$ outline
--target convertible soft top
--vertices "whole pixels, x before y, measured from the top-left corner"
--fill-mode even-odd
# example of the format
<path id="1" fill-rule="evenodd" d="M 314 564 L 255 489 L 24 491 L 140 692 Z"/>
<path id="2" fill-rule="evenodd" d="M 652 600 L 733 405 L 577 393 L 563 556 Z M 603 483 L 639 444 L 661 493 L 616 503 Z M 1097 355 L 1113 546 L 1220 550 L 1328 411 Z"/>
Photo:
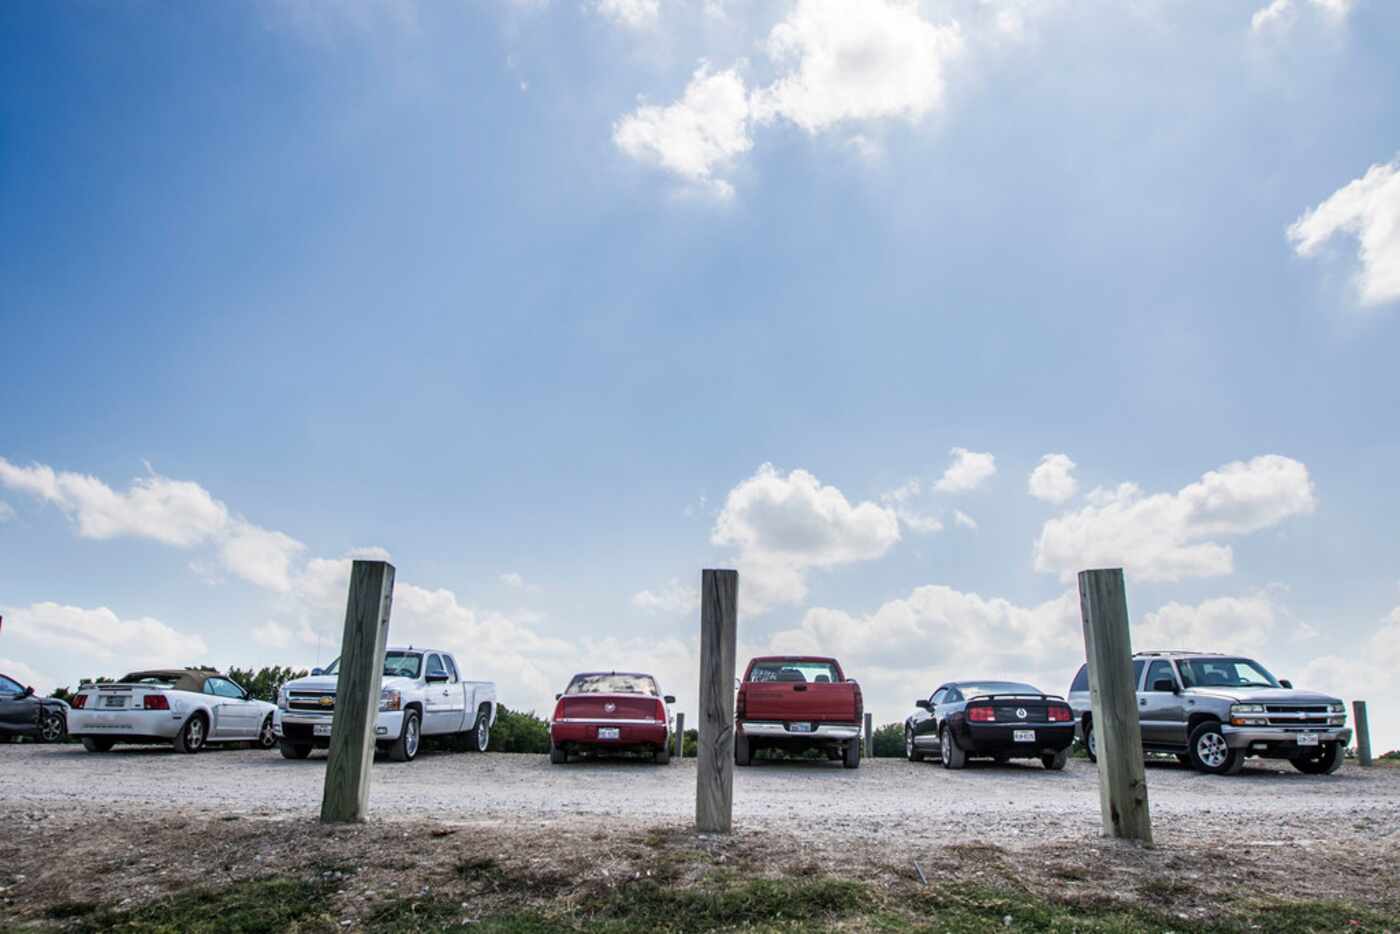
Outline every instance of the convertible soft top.
<path id="1" fill-rule="evenodd" d="M 175 690 L 187 691 L 195 693 L 202 693 L 206 680 L 211 677 L 217 677 L 218 673 L 199 669 L 171 669 L 134 672 L 123 677 L 119 683 L 125 684 L 140 683 L 144 681 L 153 681 L 168 685 Z"/>

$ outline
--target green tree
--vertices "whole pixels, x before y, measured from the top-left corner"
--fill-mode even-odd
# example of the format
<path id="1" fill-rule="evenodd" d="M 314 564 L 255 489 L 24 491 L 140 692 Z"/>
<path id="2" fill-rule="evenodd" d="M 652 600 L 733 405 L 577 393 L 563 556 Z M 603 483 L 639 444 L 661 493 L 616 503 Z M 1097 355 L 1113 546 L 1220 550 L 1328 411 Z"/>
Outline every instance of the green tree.
<path id="1" fill-rule="evenodd" d="M 288 681 L 308 676 L 308 671 L 279 666 L 272 666 L 254 670 L 250 669 L 246 670 L 232 667 L 227 670 L 227 677 L 247 690 L 252 697 L 261 700 L 275 703 L 279 689 Z"/>
<path id="2" fill-rule="evenodd" d="M 901 757 L 905 756 L 904 739 L 904 727 L 902 723 L 892 723 L 881 726 L 873 732 L 874 757 L 878 758 L 883 757 Z"/>
<path id="3" fill-rule="evenodd" d="M 504 705 L 498 705 L 496 721 L 490 735 L 489 751 L 498 752 L 540 754 L 549 753 L 550 744 L 548 723 L 532 711 L 526 712 L 513 711 Z"/>

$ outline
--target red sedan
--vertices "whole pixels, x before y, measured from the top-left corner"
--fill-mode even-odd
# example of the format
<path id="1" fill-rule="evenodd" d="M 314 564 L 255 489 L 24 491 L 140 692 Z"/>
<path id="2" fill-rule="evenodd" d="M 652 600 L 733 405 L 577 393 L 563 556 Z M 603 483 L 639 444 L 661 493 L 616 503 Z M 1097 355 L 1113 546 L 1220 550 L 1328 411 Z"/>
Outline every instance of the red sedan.
<path id="1" fill-rule="evenodd" d="M 563 694 L 556 695 L 557 702 L 550 725 L 551 763 L 566 763 L 570 754 L 615 751 L 650 752 L 657 764 L 668 764 L 670 755 L 669 704 L 676 702 L 673 696 L 661 694 L 653 677 L 643 673 L 593 672 L 575 674 Z"/>

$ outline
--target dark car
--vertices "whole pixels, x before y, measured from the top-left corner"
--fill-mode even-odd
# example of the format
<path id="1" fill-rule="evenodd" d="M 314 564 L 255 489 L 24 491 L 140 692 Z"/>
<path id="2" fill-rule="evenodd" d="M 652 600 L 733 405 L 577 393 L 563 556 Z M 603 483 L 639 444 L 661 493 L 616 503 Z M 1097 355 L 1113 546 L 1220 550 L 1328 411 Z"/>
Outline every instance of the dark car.
<path id="1" fill-rule="evenodd" d="M 8 676 L 0 674 L 0 737 L 8 740 L 18 736 L 29 736 L 44 742 L 59 742 L 66 737 L 68 705 L 61 700 L 38 697 L 31 687 L 26 687 Z"/>
<path id="2" fill-rule="evenodd" d="M 943 684 L 930 697 L 916 700 L 917 711 L 905 721 L 905 743 L 907 759 L 917 762 L 928 756 L 940 758 L 945 768 L 961 769 L 969 757 L 989 757 L 1000 763 L 1016 758 L 1039 758 L 1046 769 L 1061 770 L 1066 766 L 1075 731 L 1071 706 L 1060 697 L 1047 695 L 1027 683 L 998 681 L 962 681 Z"/>

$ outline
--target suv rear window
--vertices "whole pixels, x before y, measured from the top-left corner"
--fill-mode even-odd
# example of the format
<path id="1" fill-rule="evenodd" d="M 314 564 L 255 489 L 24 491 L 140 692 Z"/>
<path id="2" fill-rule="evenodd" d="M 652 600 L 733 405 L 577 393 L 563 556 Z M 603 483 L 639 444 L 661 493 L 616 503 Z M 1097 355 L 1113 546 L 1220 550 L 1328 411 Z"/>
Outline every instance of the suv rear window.
<path id="1" fill-rule="evenodd" d="M 833 664 L 826 662 L 804 661 L 775 661 L 755 664 L 749 674 L 748 681 L 753 682 L 832 683 L 840 680 Z"/>

